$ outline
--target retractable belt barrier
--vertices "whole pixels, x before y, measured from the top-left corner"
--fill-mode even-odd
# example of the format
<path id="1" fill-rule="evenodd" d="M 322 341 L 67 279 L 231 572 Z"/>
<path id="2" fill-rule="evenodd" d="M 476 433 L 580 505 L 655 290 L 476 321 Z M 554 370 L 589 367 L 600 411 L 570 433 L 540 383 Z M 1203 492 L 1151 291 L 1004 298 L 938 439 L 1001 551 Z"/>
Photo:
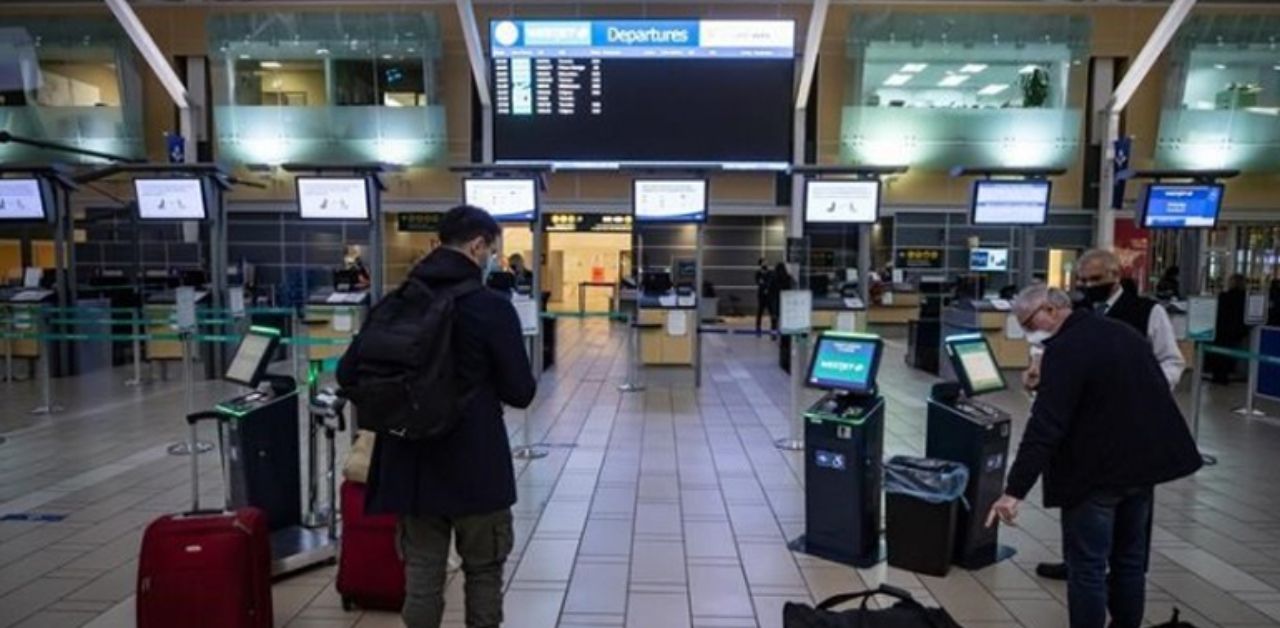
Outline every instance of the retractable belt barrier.
<path id="1" fill-rule="evenodd" d="M 1280 357 L 1229 347 L 1224 347 L 1203 342 L 1197 342 L 1192 385 L 1192 430 L 1197 442 L 1199 442 L 1199 433 L 1204 365 L 1204 355 L 1213 354 L 1249 361 L 1251 365 L 1251 376 L 1247 386 L 1247 395 L 1246 404 L 1240 413 L 1246 416 L 1263 416 L 1254 410 L 1254 401 L 1257 369 L 1253 365 L 1267 364 L 1273 366 L 1280 366 Z M 1216 464 L 1217 460 L 1214 456 L 1201 454 L 1207 464 Z"/>

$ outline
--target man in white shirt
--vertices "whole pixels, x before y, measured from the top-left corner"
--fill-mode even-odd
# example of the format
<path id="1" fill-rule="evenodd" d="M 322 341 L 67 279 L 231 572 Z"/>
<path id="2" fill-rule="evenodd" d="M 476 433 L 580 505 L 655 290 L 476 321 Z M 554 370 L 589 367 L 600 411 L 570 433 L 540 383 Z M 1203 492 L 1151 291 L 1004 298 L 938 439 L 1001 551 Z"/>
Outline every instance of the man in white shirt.
<path id="1" fill-rule="evenodd" d="M 1154 300 L 1140 296 L 1124 288 L 1120 283 L 1121 266 L 1118 258 L 1113 252 L 1094 248 L 1080 257 L 1076 267 L 1077 286 L 1084 295 L 1083 307 L 1091 307 L 1110 318 L 1125 322 L 1147 337 L 1152 350 L 1171 389 L 1176 388 L 1186 367 L 1186 361 L 1179 348 L 1174 330 L 1168 314 L 1162 306 Z M 1033 345 L 1031 365 L 1023 376 L 1024 385 L 1032 391 L 1038 386 L 1040 374 L 1039 356 L 1043 351 Z M 1040 563 L 1035 571 L 1039 576 L 1051 579 L 1065 580 L 1068 574 L 1064 563 Z"/>

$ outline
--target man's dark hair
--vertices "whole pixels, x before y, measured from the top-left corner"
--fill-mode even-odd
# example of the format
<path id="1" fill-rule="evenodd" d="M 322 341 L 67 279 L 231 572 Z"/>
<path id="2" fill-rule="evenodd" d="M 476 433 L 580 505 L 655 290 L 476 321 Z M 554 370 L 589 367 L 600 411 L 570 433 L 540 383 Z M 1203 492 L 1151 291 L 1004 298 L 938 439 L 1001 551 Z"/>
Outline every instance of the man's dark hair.
<path id="1" fill-rule="evenodd" d="M 445 213 L 439 224 L 439 236 L 442 244 L 449 246 L 461 246 L 478 237 L 483 237 L 486 243 L 493 243 L 501 234 L 501 226 L 485 211 L 476 207 L 467 205 L 459 205 Z"/>

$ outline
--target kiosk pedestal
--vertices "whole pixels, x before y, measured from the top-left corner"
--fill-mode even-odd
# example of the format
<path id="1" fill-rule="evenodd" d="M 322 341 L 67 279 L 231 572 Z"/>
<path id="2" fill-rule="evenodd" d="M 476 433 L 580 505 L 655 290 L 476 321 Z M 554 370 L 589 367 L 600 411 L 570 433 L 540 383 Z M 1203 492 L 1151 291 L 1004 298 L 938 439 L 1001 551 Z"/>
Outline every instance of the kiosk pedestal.
<path id="1" fill-rule="evenodd" d="M 881 561 L 880 528 L 884 415 L 884 400 L 879 395 L 859 396 L 842 393 L 829 393 L 806 412 L 805 449 L 806 526 L 804 537 L 796 542 L 798 549 L 816 556 L 859 567 L 871 566 Z"/>

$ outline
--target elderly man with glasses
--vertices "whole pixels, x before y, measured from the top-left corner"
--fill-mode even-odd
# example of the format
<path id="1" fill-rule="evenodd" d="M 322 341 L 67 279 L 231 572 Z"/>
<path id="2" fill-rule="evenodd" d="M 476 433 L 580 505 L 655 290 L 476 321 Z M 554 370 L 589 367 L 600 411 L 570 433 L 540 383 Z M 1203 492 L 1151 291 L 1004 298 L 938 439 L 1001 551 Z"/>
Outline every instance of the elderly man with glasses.
<path id="1" fill-rule="evenodd" d="M 1203 463 L 1161 369 L 1145 338 L 1128 326 L 1087 309 L 1075 309 L 1066 292 L 1039 284 L 1024 289 L 1013 302 L 1014 314 L 1029 338 L 1039 338 L 1045 349 L 1042 359 L 1043 378 L 1007 481 L 1005 493 L 992 507 L 986 524 L 1015 522 L 1019 505 L 1042 476 L 1045 508 L 1060 507 L 1068 573 L 1068 603 L 1071 628 L 1102 628 L 1110 611 L 1111 627 L 1136 628 L 1141 625 L 1145 599 L 1145 577 L 1153 486 L 1193 474 Z"/>

